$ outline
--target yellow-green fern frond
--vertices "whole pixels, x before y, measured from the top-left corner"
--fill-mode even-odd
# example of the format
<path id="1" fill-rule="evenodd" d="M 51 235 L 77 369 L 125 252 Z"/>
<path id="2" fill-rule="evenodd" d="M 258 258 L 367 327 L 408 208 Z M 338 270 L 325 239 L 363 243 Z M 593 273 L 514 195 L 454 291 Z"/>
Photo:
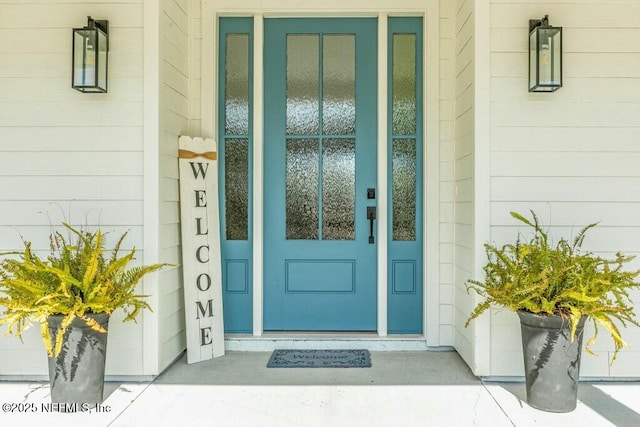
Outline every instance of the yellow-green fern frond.
<path id="1" fill-rule="evenodd" d="M 597 335 L 597 325 L 603 326 L 614 340 L 614 360 L 619 350 L 626 345 L 620 334 L 619 325 L 639 325 L 630 296 L 632 291 L 640 288 L 638 281 L 640 270 L 632 270 L 627 266 L 635 258 L 617 253 L 614 259 L 606 259 L 581 249 L 587 234 L 597 223 L 584 225 L 572 240 L 562 238 L 554 244 L 536 214 L 531 210 L 531 219 L 512 211 L 511 216 L 531 229 L 533 235 L 528 238 L 518 233 L 515 244 L 496 245 L 485 244 L 487 262 L 483 268 L 486 277 L 481 281 L 469 279 L 466 290 L 475 292 L 485 299 L 470 314 L 466 324 L 492 305 L 502 306 L 515 311 L 520 310 L 559 316 L 570 319 L 572 341 L 575 335 L 578 322 L 585 317 L 590 318 L 596 326 L 595 336 L 587 341 L 587 351 Z"/>
<path id="2" fill-rule="evenodd" d="M 20 337 L 33 321 L 39 324 L 48 354 L 56 355 L 60 352 L 65 332 L 77 317 L 94 330 L 105 330 L 87 314 L 109 313 L 122 308 L 126 320 L 133 320 L 142 310 L 151 308 L 144 300 L 145 296 L 135 292 L 136 286 L 144 276 L 170 264 L 156 264 L 128 269 L 128 265 L 134 260 L 135 248 L 119 257 L 119 252 L 127 232 L 121 235 L 109 257 L 105 259 L 104 235 L 99 229 L 93 232 L 75 228 L 67 223 L 62 223 L 69 232 L 68 238 L 58 231 L 50 234 L 50 255 L 45 259 L 39 258 L 28 241 L 24 241 L 24 250 L 1 253 L 0 266 L 0 305 L 6 309 L 0 311 L 0 325 L 6 325 L 6 332 Z M 47 325 L 47 318 L 51 315 L 60 315 L 64 317 L 56 336 L 52 338 Z"/>
<path id="3" fill-rule="evenodd" d="M 59 355 L 62 348 L 64 336 L 69 326 L 73 321 L 76 317 L 75 313 L 70 313 L 64 317 L 56 334 L 55 342 L 55 346 L 53 354 L 53 357 L 57 357 Z"/>

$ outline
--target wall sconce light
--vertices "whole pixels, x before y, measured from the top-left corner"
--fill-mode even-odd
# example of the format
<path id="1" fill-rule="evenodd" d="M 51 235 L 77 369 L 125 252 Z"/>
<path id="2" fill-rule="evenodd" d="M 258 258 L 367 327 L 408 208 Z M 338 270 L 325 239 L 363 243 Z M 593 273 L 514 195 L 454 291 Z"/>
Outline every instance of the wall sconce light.
<path id="1" fill-rule="evenodd" d="M 83 28 L 77 28 L 73 29 L 72 66 L 72 87 L 84 93 L 107 93 L 107 87 L 109 23 L 108 20 L 95 20 L 89 16 L 87 26 Z"/>
<path id="2" fill-rule="evenodd" d="M 562 27 L 553 27 L 549 25 L 547 14 L 541 20 L 529 20 L 529 92 L 553 92 L 562 87 Z"/>

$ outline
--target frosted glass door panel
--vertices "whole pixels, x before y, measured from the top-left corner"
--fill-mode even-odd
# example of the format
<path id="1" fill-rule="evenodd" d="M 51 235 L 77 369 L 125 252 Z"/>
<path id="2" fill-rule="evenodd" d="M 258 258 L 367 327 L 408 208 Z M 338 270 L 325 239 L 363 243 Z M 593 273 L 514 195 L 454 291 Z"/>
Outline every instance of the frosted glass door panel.
<path id="1" fill-rule="evenodd" d="M 249 131 L 249 48 L 249 34 L 229 34 L 226 36 L 225 93 L 225 133 L 228 135 L 247 135 Z"/>
<path id="2" fill-rule="evenodd" d="M 392 203 L 393 215 L 393 240 L 412 241 L 416 239 L 416 147 L 415 139 L 397 139 L 393 141 L 392 154 L 392 189 L 393 199 Z"/>
<path id="3" fill-rule="evenodd" d="M 223 294 L 224 328 L 227 333 L 251 333 L 253 329 L 253 294 L 252 229 L 253 135 L 252 123 L 253 97 L 253 19 L 249 17 L 221 17 L 218 21 L 218 42 L 217 57 L 218 71 L 216 78 L 219 96 L 216 104 L 217 116 L 218 160 L 220 211 L 221 286 Z"/>
<path id="4" fill-rule="evenodd" d="M 323 134 L 328 135 L 355 135 L 355 35 L 323 35 Z"/>
<path id="5" fill-rule="evenodd" d="M 287 168 L 287 239 L 315 239 L 338 240 L 354 240 L 355 234 L 355 139 L 330 139 L 330 136 L 355 135 L 355 34 L 287 34 L 286 61 L 287 94 L 286 100 Z M 317 226 L 322 222 L 322 230 Z M 322 160 L 318 155 L 322 151 Z"/>
<path id="6" fill-rule="evenodd" d="M 319 152 L 317 139 L 288 139 L 286 146 L 286 239 L 300 239 L 309 240 L 318 238 L 318 187 L 319 181 L 318 176 Z"/>
<path id="7" fill-rule="evenodd" d="M 393 39 L 393 135 L 412 135 L 416 133 L 416 52 L 415 48 L 416 38 L 414 34 L 394 34 Z"/>
<path id="8" fill-rule="evenodd" d="M 424 174 L 423 124 L 422 119 L 424 115 L 423 102 L 423 19 L 414 17 L 390 17 L 388 21 L 388 58 L 390 63 L 388 104 L 390 112 L 388 119 L 388 162 L 390 198 L 388 202 L 389 222 L 388 226 L 389 236 L 387 258 L 388 285 L 387 300 L 387 330 L 389 334 L 422 334 L 424 324 L 423 254 L 424 188 L 423 182 Z M 430 237 L 437 240 L 437 234 Z"/>
<path id="9" fill-rule="evenodd" d="M 225 193 L 226 197 L 225 212 L 226 238 L 229 240 L 248 240 L 248 185 L 249 181 L 248 176 L 249 145 L 247 139 L 227 139 L 225 145 Z"/>
<path id="10" fill-rule="evenodd" d="M 317 135 L 319 127 L 319 97 L 318 92 L 319 66 L 319 36 L 314 34 L 306 35 L 287 35 L 286 71 L 287 75 L 286 114 L 286 134 L 291 135 Z"/>
<path id="11" fill-rule="evenodd" d="M 323 146 L 322 186 L 323 202 L 322 210 L 323 224 L 323 240 L 355 240 L 355 176 L 356 172 L 355 155 L 355 139 L 337 139 L 335 140 L 325 140 Z"/>

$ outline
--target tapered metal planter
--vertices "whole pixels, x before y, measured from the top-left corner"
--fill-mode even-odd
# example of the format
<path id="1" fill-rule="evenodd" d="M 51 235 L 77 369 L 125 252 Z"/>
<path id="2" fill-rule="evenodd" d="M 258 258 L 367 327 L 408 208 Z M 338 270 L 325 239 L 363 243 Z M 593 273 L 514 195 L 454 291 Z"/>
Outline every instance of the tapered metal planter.
<path id="1" fill-rule="evenodd" d="M 96 331 L 87 326 L 83 320 L 75 318 L 67 330 L 63 339 L 62 352 L 56 357 L 50 357 L 48 361 L 52 403 L 65 403 L 61 407 L 70 410 L 85 410 L 103 402 L 104 375 L 107 344 L 107 334 Z M 51 336 L 54 340 L 59 329 L 63 316 L 54 314 L 47 319 Z M 109 315 L 102 313 L 93 315 L 87 315 L 98 322 L 104 329 L 108 329 Z"/>
<path id="2" fill-rule="evenodd" d="M 527 403 L 534 408 L 551 412 L 570 412 L 576 408 L 583 334 L 586 317 L 582 318 L 579 322 L 573 343 L 570 339 L 570 322 L 558 316 L 539 315 L 523 311 L 517 311 L 521 322 L 522 340 L 526 381 Z"/>

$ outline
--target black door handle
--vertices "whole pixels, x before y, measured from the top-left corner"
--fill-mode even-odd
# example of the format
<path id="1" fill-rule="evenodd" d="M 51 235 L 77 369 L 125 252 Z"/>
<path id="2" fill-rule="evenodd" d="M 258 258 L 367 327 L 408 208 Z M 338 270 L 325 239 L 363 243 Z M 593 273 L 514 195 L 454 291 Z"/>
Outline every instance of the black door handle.
<path id="1" fill-rule="evenodd" d="M 369 244 L 374 244 L 375 240 L 374 235 L 374 221 L 376 218 L 376 207 L 372 207 L 371 206 L 367 207 L 367 219 L 369 219 L 370 223 L 370 227 Z"/>

